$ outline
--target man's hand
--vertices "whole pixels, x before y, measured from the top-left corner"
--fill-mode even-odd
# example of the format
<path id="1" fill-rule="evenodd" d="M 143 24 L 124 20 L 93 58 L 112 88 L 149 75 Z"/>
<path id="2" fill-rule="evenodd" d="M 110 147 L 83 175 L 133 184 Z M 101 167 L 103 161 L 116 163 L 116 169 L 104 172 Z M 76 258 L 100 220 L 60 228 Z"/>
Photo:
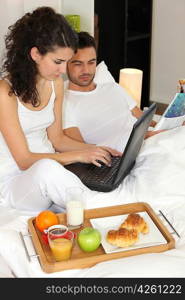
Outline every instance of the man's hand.
<path id="1" fill-rule="evenodd" d="M 157 130 L 155 131 L 147 131 L 145 135 L 144 139 L 146 139 L 161 132 L 167 131 L 165 130 Z"/>

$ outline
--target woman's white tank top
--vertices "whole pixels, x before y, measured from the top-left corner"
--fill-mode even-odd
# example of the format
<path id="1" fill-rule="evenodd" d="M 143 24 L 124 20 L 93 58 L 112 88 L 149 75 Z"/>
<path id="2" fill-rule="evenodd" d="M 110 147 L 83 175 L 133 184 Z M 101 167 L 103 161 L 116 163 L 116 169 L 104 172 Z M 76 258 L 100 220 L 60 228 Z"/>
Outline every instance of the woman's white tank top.
<path id="1" fill-rule="evenodd" d="M 55 118 L 54 115 L 54 106 L 55 96 L 54 85 L 51 81 L 52 87 L 52 93 L 49 101 L 47 105 L 41 110 L 37 111 L 33 111 L 24 106 L 17 97 L 18 109 L 18 115 L 21 126 L 26 138 L 28 145 L 30 151 L 36 153 L 54 153 L 55 151 L 51 143 L 48 138 L 47 133 L 47 128 L 53 123 Z M 10 177 L 20 173 L 21 171 L 17 165 L 8 148 L 3 136 L 0 131 L 0 186 Z"/>

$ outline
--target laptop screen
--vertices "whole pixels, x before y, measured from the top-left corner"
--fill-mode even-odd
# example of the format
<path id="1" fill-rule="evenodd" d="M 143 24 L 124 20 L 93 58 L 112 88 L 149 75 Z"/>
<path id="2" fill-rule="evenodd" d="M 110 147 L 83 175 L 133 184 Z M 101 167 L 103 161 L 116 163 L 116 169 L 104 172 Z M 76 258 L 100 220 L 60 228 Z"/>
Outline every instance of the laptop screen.
<path id="1" fill-rule="evenodd" d="M 143 114 L 136 122 L 134 125 L 132 130 L 124 152 L 115 178 L 114 184 L 117 184 L 122 181 L 122 180 L 130 171 L 135 163 L 136 158 L 140 150 L 147 130 L 151 121 L 156 110 L 156 103 L 153 103 Z"/>

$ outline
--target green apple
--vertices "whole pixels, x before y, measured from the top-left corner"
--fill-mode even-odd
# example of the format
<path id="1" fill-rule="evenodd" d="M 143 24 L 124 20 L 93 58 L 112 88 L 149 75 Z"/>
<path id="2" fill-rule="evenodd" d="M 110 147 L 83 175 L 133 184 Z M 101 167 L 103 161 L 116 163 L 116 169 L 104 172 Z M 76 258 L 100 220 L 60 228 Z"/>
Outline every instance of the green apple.
<path id="1" fill-rule="evenodd" d="M 99 246 L 101 242 L 101 235 L 99 231 L 98 230 L 91 227 L 86 227 L 80 231 L 77 238 L 78 243 L 81 249 L 86 252 L 91 252 L 96 250 Z"/>

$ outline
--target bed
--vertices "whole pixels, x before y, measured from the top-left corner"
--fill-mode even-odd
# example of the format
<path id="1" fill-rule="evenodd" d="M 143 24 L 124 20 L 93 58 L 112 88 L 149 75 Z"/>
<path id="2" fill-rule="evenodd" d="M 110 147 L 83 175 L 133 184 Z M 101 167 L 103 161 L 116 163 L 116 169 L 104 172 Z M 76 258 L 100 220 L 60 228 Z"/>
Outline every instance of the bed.
<path id="1" fill-rule="evenodd" d="M 95 277 L 103 277 L 101 278 L 116 277 L 124 278 L 131 277 L 185 277 L 185 223 L 184 219 L 185 215 L 185 139 L 185 126 L 183 126 L 169 131 L 163 132 L 150 138 L 145 141 L 138 156 L 134 167 L 119 187 L 115 190 L 109 193 L 89 192 L 89 197 L 85 207 L 88 209 L 137 202 L 145 202 L 149 204 L 158 215 L 161 210 L 174 227 L 172 229 L 162 216 L 161 220 L 172 234 L 175 240 L 175 248 L 161 253 L 149 253 L 116 259 L 98 263 L 92 267 L 81 269 L 72 269 L 48 274 L 43 271 L 37 257 L 30 237 L 26 237 L 26 243 L 30 259 L 29 261 L 19 233 L 27 234 L 28 230 L 28 219 L 36 215 L 37 211 L 30 214 L 16 210 L 5 205 L 2 198 L 0 198 L 0 277 L 7 277 L 29 278 L 40 277 L 82 278 Z M 150 263 L 155 260 L 155 264 Z"/>
<path id="2" fill-rule="evenodd" d="M 185 277 L 185 168 L 185 125 L 156 135 L 144 141 L 141 149 L 134 166 L 130 173 L 116 190 L 108 193 L 93 192 L 89 190 L 87 197 L 86 209 L 96 208 L 119 205 L 137 202 L 143 202 L 148 203 L 158 216 L 159 210 L 167 217 L 168 222 L 161 216 L 159 217 L 172 234 L 175 240 L 175 248 L 161 253 L 149 253 L 116 259 L 98 263 L 91 267 L 82 269 L 72 269 L 46 274 L 42 269 L 31 240 L 28 235 L 28 220 L 37 215 L 37 211 L 30 213 L 16 210 L 7 206 L 0 194 L 0 277 L 17 278 L 51 277 L 74 278 L 103 277 L 101 278 L 116 277 L 124 278 L 131 277 L 173 277 Z M 106 82 L 114 80 L 103 61 L 97 67 L 95 82 Z M 20 236 L 20 232 L 25 236 L 24 239 L 28 253 L 26 252 Z M 59 212 L 58 208 L 54 207 L 55 212 Z M 156 264 L 151 264 L 154 260 Z M 173 229 L 168 223 L 172 224 Z"/>

